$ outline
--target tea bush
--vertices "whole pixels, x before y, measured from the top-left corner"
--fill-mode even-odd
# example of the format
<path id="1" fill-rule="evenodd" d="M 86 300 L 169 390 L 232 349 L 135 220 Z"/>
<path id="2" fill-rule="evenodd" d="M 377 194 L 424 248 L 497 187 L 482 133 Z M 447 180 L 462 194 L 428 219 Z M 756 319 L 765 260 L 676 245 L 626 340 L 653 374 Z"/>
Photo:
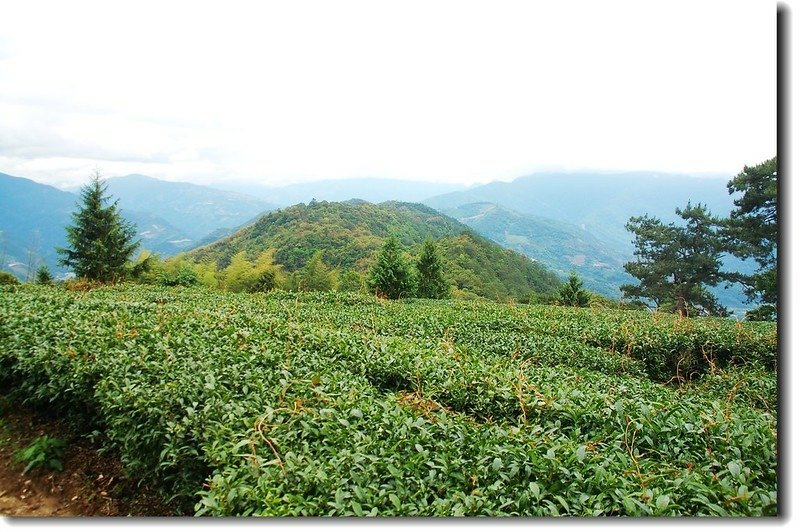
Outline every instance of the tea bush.
<path id="1" fill-rule="evenodd" d="M 116 287 L 77 292 L 42 286 L 0 288 L 0 381 L 8 384 L 11 398 L 86 419 L 87 429 L 100 431 L 131 473 L 154 483 L 201 515 L 775 515 L 777 511 L 777 337 L 774 324 L 755 324 L 716 319 L 681 319 L 644 312 L 503 305 L 483 302 L 415 301 L 389 302 L 351 293 L 224 294 L 193 288 Z"/>

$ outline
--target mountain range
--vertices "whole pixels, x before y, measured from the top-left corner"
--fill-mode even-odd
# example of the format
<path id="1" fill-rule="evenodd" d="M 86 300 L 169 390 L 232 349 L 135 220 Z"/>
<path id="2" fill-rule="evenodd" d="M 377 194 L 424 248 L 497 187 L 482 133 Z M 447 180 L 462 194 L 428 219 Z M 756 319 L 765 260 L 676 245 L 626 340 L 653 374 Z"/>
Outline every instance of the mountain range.
<path id="1" fill-rule="evenodd" d="M 117 201 L 122 217 L 135 225 L 142 248 L 168 256 L 193 248 L 213 238 L 227 234 L 275 206 L 259 199 L 231 192 L 221 192 L 211 188 L 185 183 L 168 182 L 144 176 L 132 175 L 107 179 L 107 194 Z M 45 264 L 55 273 L 62 274 L 67 271 L 58 265 L 55 249 L 66 245 L 65 227 L 72 223 L 72 213 L 77 210 L 80 200 L 79 195 L 27 179 L 0 173 L 0 266 L 23 279 L 29 278 L 28 263 Z"/>
<path id="2" fill-rule="evenodd" d="M 223 191 L 189 183 L 165 181 L 142 175 L 129 175 L 107 179 L 108 193 L 119 200 L 119 207 L 129 211 L 148 212 L 159 216 L 184 233 L 189 239 L 196 241 L 221 228 L 234 228 L 267 211 L 275 209 L 278 205 L 264 201 L 249 195 L 233 192 Z"/>
<path id="3" fill-rule="evenodd" d="M 137 174 L 107 179 L 108 191 L 117 201 L 125 217 L 136 224 L 143 247 L 166 256 L 208 245 L 254 223 L 266 212 L 300 202 L 344 201 L 356 197 L 376 203 L 389 199 L 421 202 L 456 220 L 475 233 L 525 255 L 564 278 L 571 271 L 576 271 L 589 289 L 613 298 L 619 297 L 619 284 L 632 281 L 621 266 L 633 256 L 632 236 L 624 227 L 630 217 L 647 214 L 668 222 L 677 220 L 674 210 L 690 201 L 706 204 L 711 212 L 724 217 L 734 206 L 723 175 L 698 178 L 684 175 L 647 172 L 599 173 L 548 173 L 533 174 L 508 182 L 495 182 L 475 187 L 374 179 L 331 180 L 277 187 L 253 185 L 230 191 L 199 185 L 165 181 Z M 40 259 L 58 273 L 54 248 L 65 244 L 64 228 L 78 203 L 77 195 L 24 179 L 0 174 L 0 253 L 6 268 L 25 279 L 27 258 L 32 247 L 37 248 Z M 714 290 L 725 305 L 737 309 L 746 307 L 741 290 L 720 288 Z M 320 243 L 331 233 L 320 226 Z M 736 263 L 728 257 L 725 264 Z M 736 267 L 753 268 L 739 263 Z"/>
<path id="4" fill-rule="evenodd" d="M 619 252 L 587 231 L 575 225 L 529 214 L 524 214 L 493 203 L 484 202 L 467 204 L 451 209 L 442 209 L 444 213 L 458 220 L 482 235 L 508 248 L 533 258 L 554 271 L 563 279 L 573 271 L 577 273 L 588 289 L 614 299 L 620 296 L 619 285 L 635 280 L 623 270 L 623 257 Z"/>
<path id="5" fill-rule="evenodd" d="M 727 178 L 720 175 L 699 178 L 685 175 L 648 172 L 584 173 L 539 173 L 519 178 L 511 182 L 498 182 L 428 198 L 423 203 L 455 217 L 481 234 L 505 246 L 535 258 L 561 275 L 568 271 L 576 271 L 590 289 L 613 298 L 620 297 L 619 285 L 636 281 L 623 270 L 623 264 L 633 259 L 633 236 L 624 226 L 632 216 L 651 215 L 666 223 L 680 221 L 674 210 L 690 202 L 705 204 L 712 214 L 723 217 L 728 215 L 734 207 L 733 198 L 727 191 Z M 719 286 L 710 289 L 724 305 L 740 315 L 750 306 L 740 286 Z M 756 265 L 726 255 L 723 259 L 723 268 L 751 274 Z"/>
<path id="6" fill-rule="evenodd" d="M 733 202 L 726 189 L 727 177 L 713 176 L 699 178 L 686 175 L 648 172 L 621 172 L 615 173 L 587 172 L 565 173 L 545 172 L 518 178 L 511 182 L 495 182 L 462 191 L 458 191 L 427 198 L 423 203 L 439 210 L 447 211 L 471 203 L 494 203 L 521 213 L 563 222 L 579 227 L 618 251 L 630 257 L 633 251 L 632 236 L 624 226 L 632 216 L 651 215 L 666 222 L 676 220 L 675 208 L 684 206 L 689 202 L 706 204 L 712 213 L 723 216 L 728 215 L 733 207 Z"/>

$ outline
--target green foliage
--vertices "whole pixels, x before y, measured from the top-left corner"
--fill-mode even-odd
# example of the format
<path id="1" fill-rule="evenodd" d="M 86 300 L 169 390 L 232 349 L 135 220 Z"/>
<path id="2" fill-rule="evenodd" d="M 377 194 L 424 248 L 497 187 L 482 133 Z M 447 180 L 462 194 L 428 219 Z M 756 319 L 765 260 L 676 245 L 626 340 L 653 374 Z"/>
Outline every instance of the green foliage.
<path id="1" fill-rule="evenodd" d="M 263 270 L 256 278 L 254 283 L 250 287 L 250 292 L 268 292 L 277 288 L 278 288 L 276 273 L 274 270 Z"/>
<path id="2" fill-rule="evenodd" d="M 589 305 L 590 299 L 589 293 L 583 289 L 583 284 L 575 272 L 572 272 L 569 277 L 568 281 L 562 285 L 559 291 L 559 300 L 562 305 L 576 307 L 586 307 Z"/>
<path id="3" fill-rule="evenodd" d="M 193 251 L 190 255 L 194 260 L 214 262 L 219 268 L 226 268 L 237 253 L 245 251 L 245 257 L 250 260 L 264 249 L 275 249 L 275 262 L 280 262 L 290 274 L 298 272 L 310 261 L 314 254 L 321 251 L 328 266 L 342 272 L 353 271 L 366 276 L 374 258 L 387 238 L 392 235 L 413 255 L 420 255 L 426 238 L 434 241 L 441 257 L 447 283 L 458 288 L 456 295 L 473 298 L 479 296 L 497 300 L 527 300 L 532 292 L 541 293 L 554 292 L 560 284 L 558 277 L 543 266 L 518 253 L 507 250 L 472 233 L 467 226 L 422 205 L 392 202 L 376 205 L 364 202 L 329 203 L 324 201 L 298 205 L 265 214 L 255 223 L 217 242 Z M 301 279 L 295 275 L 285 287 L 294 290 Z"/>
<path id="4" fill-rule="evenodd" d="M 413 296 L 415 291 L 411 269 L 403 254 L 400 244 L 396 237 L 390 236 L 386 241 L 381 249 L 375 262 L 370 270 L 368 278 L 368 286 L 371 292 L 380 297 L 391 299 L 396 299 Z"/>
<path id="5" fill-rule="evenodd" d="M 225 289 L 229 291 L 236 292 L 248 291 L 252 285 L 256 283 L 256 277 L 253 265 L 247 260 L 245 251 L 241 251 L 232 257 L 230 263 L 223 272 Z"/>
<path id="6" fill-rule="evenodd" d="M 653 301 L 659 309 L 677 312 L 684 316 L 699 313 L 716 316 L 727 315 L 727 311 L 720 306 L 708 287 L 717 285 L 728 278 L 721 271 L 721 259 L 724 249 L 721 220 L 711 216 L 704 206 L 688 204 L 684 210 L 677 209 L 676 213 L 686 222 L 681 226 L 671 223 L 667 225 L 652 217 L 633 217 L 626 226 L 635 236 L 635 260 L 624 265 L 625 270 L 639 280 L 639 285 L 623 285 L 621 289 L 626 297 Z"/>
<path id="7" fill-rule="evenodd" d="M 444 265 L 440 255 L 433 241 L 429 239 L 424 242 L 422 251 L 416 262 L 417 282 L 417 297 L 433 299 L 445 299 L 450 296 L 451 288 L 444 275 Z"/>
<path id="8" fill-rule="evenodd" d="M 164 274 L 164 267 L 161 262 L 159 255 L 152 253 L 148 250 L 142 249 L 137 257 L 132 263 L 130 267 L 130 277 L 132 281 L 139 283 L 154 284 L 160 280 Z"/>
<path id="9" fill-rule="evenodd" d="M 17 277 L 12 274 L 8 272 L 0 271 L 0 285 L 16 285 L 21 284 Z"/>
<path id="10" fill-rule="evenodd" d="M 750 321 L 776 321 L 777 315 L 777 311 L 775 305 L 761 305 L 754 309 L 747 311 L 745 315 L 745 320 Z"/>
<path id="11" fill-rule="evenodd" d="M 136 233 L 135 227 L 123 219 L 118 211 L 116 202 L 106 206 L 109 198 L 105 194 L 106 186 L 96 172 L 89 184 L 81 190 L 81 208 L 73 214 L 73 225 L 66 227 L 68 247 L 56 250 L 62 257 L 59 262 L 63 266 L 71 267 L 77 277 L 106 283 L 118 281 L 126 277 L 128 261 L 140 242 L 132 240 Z"/>
<path id="12" fill-rule="evenodd" d="M 111 287 L 80 294 L 28 285 L 16 289 L 0 288 L 0 366 L 9 397 L 65 415 L 86 414 L 86 428 L 100 427 L 130 474 L 145 478 L 202 515 L 490 515 L 547 516 L 633 515 L 752 516 L 777 514 L 777 331 L 774 323 L 746 323 L 720 319 L 687 319 L 660 313 L 434 300 L 381 301 L 369 296 L 337 292 L 245 294 L 139 286 Z"/>
<path id="13" fill-rule="evenodd" d="M 18 450 L 14 455 L 14 461 L 18 463 L 26 463 L 23 475 L 33 468 L 46 468 L 59 470 L 63 470 L 63 457 L 66 444 L 65 440 L 44 435 L 34 440 L 28 447 Z"/>
<path id="14" fill-rule="evenodd" d="M 340 279 L 339 290 L 345 292 L 362 292 L 365 288 L 365 277 L 355 270 L 346 270 Z"/>
<path id="15" fill-rule="evenodd" d="M 198 285 L 200 281 L 200 276 L 191 262 L 184 253 L 169 258 L 161 264 L 157 264 L 157 257 L 151 256 L 144 260 L 144 264 L 147 264 L 147 268 L 150 273 L 158 272 L 158 283 L 162 286 L 182 286 L 186 287 Z"/>
<path id="16" fill-rule="evenodd" d="M 319 250 L 313 254 L 310 260 L 297 273 L 295 280 L 296 285 L 292 288 L 299 291 L 328 291 L 335 290 L 338 284 L 338 277 L 336 271 L 327 266 L 323 260 L 323 251 Z"/>
<path id="17" fill-rule="evenodd" d="M 38 269 L 36 275 L 36 283 L 38 284 L 49 285 L 53 283 L 53 277 L 49 269 L 46 265 L 41 265 Z"/>
<path id="18" fill-rule="evenodd" d="M 727 225 L 728 233 L 732 241 L 732 251 L 737 257 L 755 259 L 761 269 L 751 276 L 739 276 L 738 280 L 744 283 L 748 295 L 752 301 L 757 300 L 773 307 L 772 315 L 766 306 L 759 309 L 758 316 L 774 320 L 778 296 L 777 263 L 779 230 L 778 219 L 778 162 L 776 157 L 752 167 L 744 167 L 743 171 L 728 183 L 729 194 L 743 193 L 734 202 L 737 208 L 732 211 Z"/>
<path id="19" fill-rule="evenodd" d="M 164 286 L 182 286 L 187 287 L 196 285 L 199 281 L 199 278 L 196 272 L 188 265 L 184 264 L 177 271 L 170 273 L 165 272 L 161 279 L 161 284 Z"/>

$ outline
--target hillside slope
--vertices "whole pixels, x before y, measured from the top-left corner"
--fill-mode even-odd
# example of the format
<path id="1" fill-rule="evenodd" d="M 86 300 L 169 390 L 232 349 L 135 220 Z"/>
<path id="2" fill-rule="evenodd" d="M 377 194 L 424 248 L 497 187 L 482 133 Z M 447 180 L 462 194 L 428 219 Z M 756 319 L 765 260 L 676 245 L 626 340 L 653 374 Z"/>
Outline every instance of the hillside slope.
<path id="1" fill-rule="evenodd" d="M 633 253 L 632 237 L 624 227 L 630 217 L 646 214 L 660 218 L 666 222 L 676 220 L 675 207 L 684 207 L 688 201 L 707 204 L 711 212 L 718 215 L 727 215 L 733 207 L 733 201 L 726 189 L 727 177 L 700 178 L 684 175 L 649 172 L 599 173 L 553 173 L 536 173 L 507 183 L 495 182 L 460 192 L 455 192 L 429 198 L 422 203 L 440 210 L 454 209 L 466 204 L 481 202 L 495 203 L 522 213 L 568 222 L 586 230 L 608 245 L 628 255 Z"/>
<path id="2" fill-rule="evenodd" d="M 221 228 L 237 227 L 268 210 L 274 209 L 277 205 L 243 194 L 222 191 L 208 187 L 186 183 L 166 181 L 140 175 L 129 175 L 107 179 L 108 192 L 119 200 L 119 205 L 123 209 L 148 213 L 163 219 L 196 242 L 212 232 Z"/>
<path id="3" fill-rule="evenodd" d="M 540 262 L 563 277 L 575 270 L 588 289 L 612 298 L 620 297 L 619 286 L 624 283 L 634 282 L 633 278 L 625 273 L 619 253 L 587 231 L 568 223 L 518 212 L 492 203 L 474 203 L 443 211 L 448 215 L 467 225 L 480 234 L 508 248 L 519 252 Z"/>
<path id="4" fill-rule="evenodd" d="M 71 214 L 78 200 L 76 195 L 23 178 L 0 173 L 0 253 L 0 269 L 12 272 L 24 279 L 28 274 L 26 266 L 29 250 L 33 250 L 40 261 L 46 264 L 55 272 L 63 271 L 56 265 L 57 257 L 55 248 L 66 246 L 66 237 L 65 226 L 71 222 Z"/>
<path id="5" fill-rule="evenodd" d="M 437 241 L 446 264 L 446 272 L 451 282 L 462 291 L 497 300 L 525 300 L 533 293 L 546 293 L 555 290 L 560 282 L 558 277 L 543 266 L 518 253 L 506 249 L 473 233 L 467 226 L 424 205 L 395 202 L 374 204 L 356 200 L 342 203 L 316 202 L 298 205 L 266 214 L 256 222 L 217 242 L 191 252 L 190 256 L 199 261 L 213 260 L 219 267 L 225 267 L 234 254 L 244 250 L 251 259 L 267 248 L 276 248 L 276 260 L 291 271 L 301 268 L 317 250 L 323 250 L 326 263 L 341 269 L 352 269 L 365 272 L 385 239 L 392 234 L 413 254 L 428 237 Z"/>

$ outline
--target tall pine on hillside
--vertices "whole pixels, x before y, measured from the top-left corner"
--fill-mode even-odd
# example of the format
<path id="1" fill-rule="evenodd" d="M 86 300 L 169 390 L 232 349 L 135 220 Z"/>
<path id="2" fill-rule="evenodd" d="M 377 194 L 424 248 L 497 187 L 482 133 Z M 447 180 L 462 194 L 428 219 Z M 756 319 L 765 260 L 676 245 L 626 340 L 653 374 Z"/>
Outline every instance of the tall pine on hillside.
<path id="1" fill-rule="evenodd" d="M 435 245 L 432 240 L 428 239 L 425 242 L 420 256 L 416 263 L 416 267 L 418 276 L 417 285 L 417 296 L 421 298 L 438 299 L 444 299 L 450 297 L 450 286 L 444 276 L 444 268 L 442 260 Z"/>
<path id="2" fill-rule="evenodd" d="M 379 254 L 376 263 L 370 268 L 368 283 L 371 292 L 380 297 L 391 299 L 414 296 L 414 286 L 411 269 L 403 256 L 399 241 L 392 235 L 386 241 Z"/>
<path id="3" fill-rule="evenodd" d="M 74 225 L 66 227 L 68 248 L 58 248 L 57 252 L 62 256 L 58 263 L 72 268 L 77 277 L 103 282 L 114 282 L 126 277 L 128 262 L 140 242 L 132 240 L 136 233 L 135 227 L 121 217 L 117 207 L 117 202 L 109 203 L 109 196 L 104 195 L 107 187 L 100 177 L 99 173 L 95 172 L 90 183 L 81 190 L 81 208 L 73 214 Z"/>

